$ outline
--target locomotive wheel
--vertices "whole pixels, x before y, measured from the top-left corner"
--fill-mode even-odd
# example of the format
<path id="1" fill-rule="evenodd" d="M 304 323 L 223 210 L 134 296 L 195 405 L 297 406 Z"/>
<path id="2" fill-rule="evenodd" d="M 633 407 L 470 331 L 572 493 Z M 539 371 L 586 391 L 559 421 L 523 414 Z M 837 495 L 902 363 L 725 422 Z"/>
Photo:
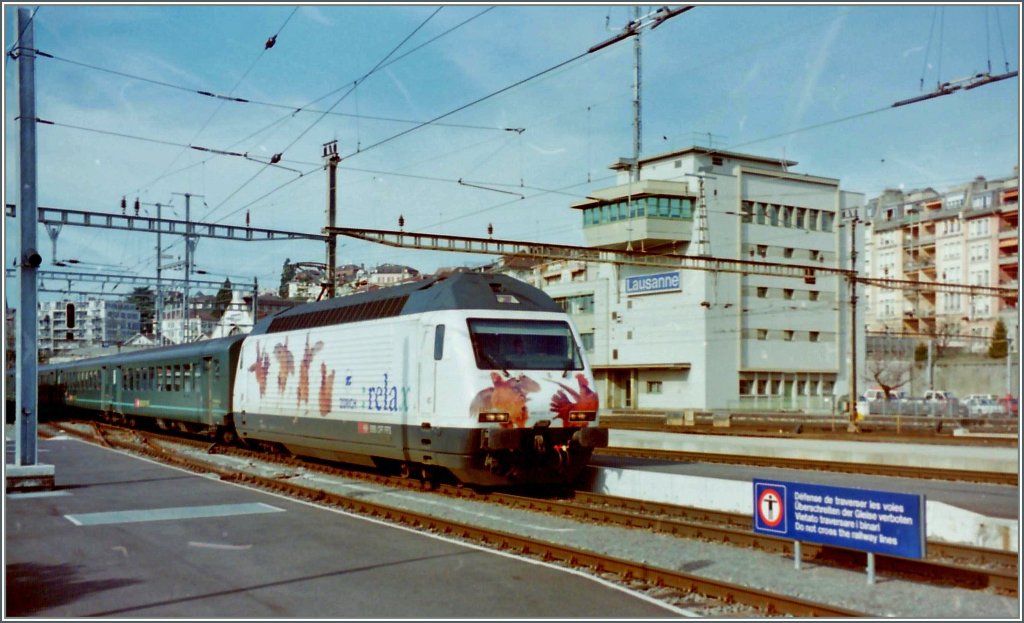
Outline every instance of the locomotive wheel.
<path id="1" fill-rule="evenodd" d="M 239 443 L 239 440 L 237 435 L 233 428 L 227 427 L 222 427 L 218 429 L 218 437 L 220 442 L 226 445 L 235 445 Z"/>
<path id="2" fill-rule="evenodd" d="M 422 466 L 420 469 L 420 478 L 424 487 L 429 490 L 435 490 L 438 486 L 438 479 L 434 473 L 427 466 Z"/>

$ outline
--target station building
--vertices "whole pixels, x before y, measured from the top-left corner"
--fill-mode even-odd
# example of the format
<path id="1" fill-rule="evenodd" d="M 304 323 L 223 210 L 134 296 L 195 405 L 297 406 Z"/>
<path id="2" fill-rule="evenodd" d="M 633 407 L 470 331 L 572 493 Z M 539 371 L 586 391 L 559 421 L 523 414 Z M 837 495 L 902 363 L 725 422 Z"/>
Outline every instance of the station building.
<path id="1" fill-rule="evenodd" d="M 727 270 L 736 260 L 846 269 L 851 267 L 851 245 L 859 249 L 862 231 L 848 220 L 863 206 L 863 195 L 842 190 L 838 179 L 792 172 L 796 162 L 698 147 L 691 147 L 634 161 L 621 161 L 610 168 L 618 172 L 617 186 L 594 191 L 587 200 L 570 206 L 580 212 L 585 245 L 595 248 L 705 257 L 708 270 L 652 268 L 627 264 L 560 261 L 524 266 L 521 258 L 506 258 L 506 271 L 545 290 L 572 315 L 593 368 L 603 407 L 669 410 L 790 410 L 820 413 L 835 412 L 841 399 L 850 395 L 852 345 L 863 354 L 863 321 L 852 327 L 849 283 L 841 275 L 816 273 L 811 279 Z"/>

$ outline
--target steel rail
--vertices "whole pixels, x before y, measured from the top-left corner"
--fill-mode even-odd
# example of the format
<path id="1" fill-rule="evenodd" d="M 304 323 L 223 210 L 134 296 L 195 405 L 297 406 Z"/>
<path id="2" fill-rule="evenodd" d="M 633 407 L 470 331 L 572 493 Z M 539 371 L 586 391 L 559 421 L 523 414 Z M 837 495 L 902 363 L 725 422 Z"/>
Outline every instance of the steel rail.
<path id="1" fill-rule="evenodd" d="M 441 485 L 440 494 L 584 520 L 650 530 L 683 538 L 700 539 L 789 556 L 793 555 L 793 541 L 754 533 L 750 530 L 751 516 L 580 491 L 573 492 L 573 501 L 561 501 L 496 492 L 482 493 L 462 487 Z M 928 542 L 929 560 L 917 560 L 881 555 L 876 555 L 876 570 L 896 575 L 905 575 L 954 586 L 976 589 L 991 588 L 1003 595 L 1018 596 L 1017 554 L 1010 552 L 935 542 Z M 270 456 L 254 451 L 149 431 L 144 435 L 132 429 L 93 423 L 94 436 L 108 447 L 112 447 L 104 430 L 111 429 L 133 434 L 139 442 L 125 446 L 194 471 L 212 472 L 222 479 L 236 479 L 239 472 L 214 466 L 194 467 L 193 459 L 182 459 L 151 442 L 153 438 L 207 450 L 208 454 L 226 453 L 319 471 L 335 476 L 372 481 L 385 486 L 422 489 L 426 483 L 369 472 L 349 470 L 330 465 L 312 464 L 291 456 Z M 864 568 L 867 555 L 861 551 L 809 543 L 801 543 L 802 560 L 851 568 Z M 65 429 L 78 436 L 87 437 L 78 431 Z M 956 559 L 958 563 L 946 562 L 940 559 Z M 985 569 L 984 565 L 995 566 L 999 569 Z M 963 561 L 974 566 L 965 568 Z"/>
<path id="2" fill-rule="evenodd" d="M 683 538 L 701 539 L 788 556 L 793 556 L 793 540 L 754 533 L 750 528 L 753 519 L 748 515 L 709 511 L 577 491 L 572 502 L 495 493 L 488 496 L 492 500 L 510 506 L 592 521 L 650 530 Z M 1002 594 L 1016 597 L 1018 593 L 1017 554 L 1011 552 L 928 542 L 930 559 L 920 560 L 876 554 L 876 571 L 920 577 L 954 586 L 978 589 L 991 588 Z M 839 566 L 866 568 L 866 552 L 840 547 L 801 542 L 801 559 L 811 562 L 828 562 Z M 938 557 L 968 559 L 974 565 L 997 565 L 1002 569 L 988 569 L 941 561 Z"/>
<path id="3" fill-rule="evenodd" d="M 141 453 L 191 471 L 215 475 L 221 480 L 255 487 L 342 509 L 346 511 L 474 542 L 489 547 L 577 567 L 586 567 L 598 574 L 609 573 L 619 576 L 622 580 L 669 588 L 688 593 L 695 593 L 731 604 L 741 604 L 769 615 L 836 617 L 866 617 L 865 613 L 841 607 L 774 593 L 618 558 L 537 539 L 448 520 L 327 491 L 319 488 L 246 473 L 193 458 L 183 458 L 147 442 L 141 431 L 135 431 L 136 443 L 114 440 L 96 430 L 95 437 L 70 428 L 63 427 L 66 432 L 87 439 L 102 437 L 113 447 Z"/>

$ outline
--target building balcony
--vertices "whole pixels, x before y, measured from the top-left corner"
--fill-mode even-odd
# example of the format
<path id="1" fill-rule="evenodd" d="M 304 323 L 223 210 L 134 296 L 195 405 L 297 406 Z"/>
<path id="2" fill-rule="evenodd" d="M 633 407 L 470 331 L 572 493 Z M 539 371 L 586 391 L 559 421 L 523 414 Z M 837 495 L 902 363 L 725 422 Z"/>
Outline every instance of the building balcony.
<path id="1" fill-rule="evenodd" d="M 936 267 L 935 259 L 928 258 L 930 259 L 923 259 L 916 261 L 909 262 L 905 264 L 905 272 L 926 271 L 930 272 L 934 274 Z"/>
<path id="2" fill-rule="evenodd" d="M 934 248 L 936 236 L 932 233 L 904 239 L 903 244 L 904 248 Z"/>

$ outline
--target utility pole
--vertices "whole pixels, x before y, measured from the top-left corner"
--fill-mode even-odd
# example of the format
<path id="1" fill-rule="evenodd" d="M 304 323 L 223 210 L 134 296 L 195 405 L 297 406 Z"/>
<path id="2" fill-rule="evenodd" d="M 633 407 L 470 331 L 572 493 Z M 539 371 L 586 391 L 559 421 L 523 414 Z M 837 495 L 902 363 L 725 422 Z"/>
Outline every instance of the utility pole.
<path id="1" fill-rule="evenodd" d="M 859 220 L 856 213 L 850 221 L 850 243 L 851 247 L 850 254 L 851 263 L 849 276 L 851 321 L 850 326 L 850 387 L 848 432 L 860 432 L 857 417 L 857 316 L 857 297 L 856 288 L 857 284 L 856 271 L 856 226 Z"/>
<path id="2" fill-rule="evenodd" d="M 193 227 L 190 217 L 190 198 L 195 197 L 203 197 L 203 195 L 194 195 L 190 193 L 172 193 L 184 196 L 185 200 L 185 269 L 183 299 L 183 342 L 189 342 L 191 333 L 189 320 L 190 316 L 190 275 L 193 269 L 193 254 L 199 239 L 192 235 Z"/>
<path id="3" fill-rule="evenodd" d="M 1019 341 L 1017 338 L 1017 331 L 1019 328 L 1019 322 L 1017 322 L 1013 331 L 1011 332 L 1007 326 L 1007 343 L 1006 366 L 1006 396 L 1013 396 L 1013 387 L 1012 383 L 1013 379 L 1012 370 L 1012 347 L 1015 342 L 1018 346 L 1018 352 L 1020 349 Z"/>
<path id="4" fill-rule="evenodd" d="M 327 227 L 324 231 L 327 235 L 326 268 L 326 282 L 322 287 L 321 296 L 326 292 L 328 298 L 334 298 L 336 291 L 335 277 L 336 255 L 336 234 L 330 233 L 336 226 L 336 184 L 337 166 L 341 160 L 337 150 L 337 140 L 324 143 L 322 155 L 327 166 L 328 174 L 327 219 Z"/>
<path id="5" fill-rule="evenodd" d="M 162 333 L 161 327 L 162 321 L 163 302 L 162 297 L 163 293 L 161 276 L 162 272 L 162 237 L 159 228 L 157 231 L 157 242 L 156 249 L 157 253 L 156 276 L 156 289 L 154 305 L 155 307 L 155 334 L 158 346 L 163 346 Z M 156 204 L 158 221 L 162 219 L 161 209 L 161 205 L 158 201 Z"/>
<path id="6" fill-rule="evenodd" d="M 638 29 L 634 38 L 634 99 L 633 103 L 634 119 L 633 156 L 634 166 L 631 172 L 632 180 L 639 183 L 639 161 L 642 148 L 641 105 L 641 35 Z M 633 24 L 640 24 L 640 6 L 635 6 Z"/>
<path id="7" fill-rule="evenodd" d="M 705 179 L 703 175 L 698 177 L 699 190 L 698 217 L 698 255 L 702 257 L 706 257 L 710 256 L 710 244 L 706 210 Z"/>
<path id="8" fill-rule="evenodd" d="M 18 83 L 19 99 L 20 161 L 20 201 L 23 209 L 19 219 L 20 257 L 18 272 L 19 302 L 17 312 L 17 329 L 16 396 L 15 400 L 16 416 L 15 464 L 6 466 L 5 489 L 54 488 L 54 467 L 37 463 L 38 369 L 37 271 L 42 259 L 36 248 L 37 240 L 37 185 L 36 118 L 34 84 L 34 29 L 28 8 L 19 8 L 17 12 L 17 29 L 20 44 L 15 50 L 19 66 Z"/>
<path id="9" fill-rule="evenodd" d="M 664 6 L 641 17 L 639 5 L 634 7 L 634 18 L 625 26 L 621 32 L 606 40 L 589 48 L 588 53 L 596 52 L 629 37 L 634 37 L 634 94 L 633 105 L 634 121 L 633 160 L 637 163 L 630 173 L 632 181 L 639 181 L 639 160 L 642 149 L 641 126 L 641 52 L 640 32 L 643 28 L 655 29 L 665 21 L 695 7 L 692 5 L 672 8 Z"/>

